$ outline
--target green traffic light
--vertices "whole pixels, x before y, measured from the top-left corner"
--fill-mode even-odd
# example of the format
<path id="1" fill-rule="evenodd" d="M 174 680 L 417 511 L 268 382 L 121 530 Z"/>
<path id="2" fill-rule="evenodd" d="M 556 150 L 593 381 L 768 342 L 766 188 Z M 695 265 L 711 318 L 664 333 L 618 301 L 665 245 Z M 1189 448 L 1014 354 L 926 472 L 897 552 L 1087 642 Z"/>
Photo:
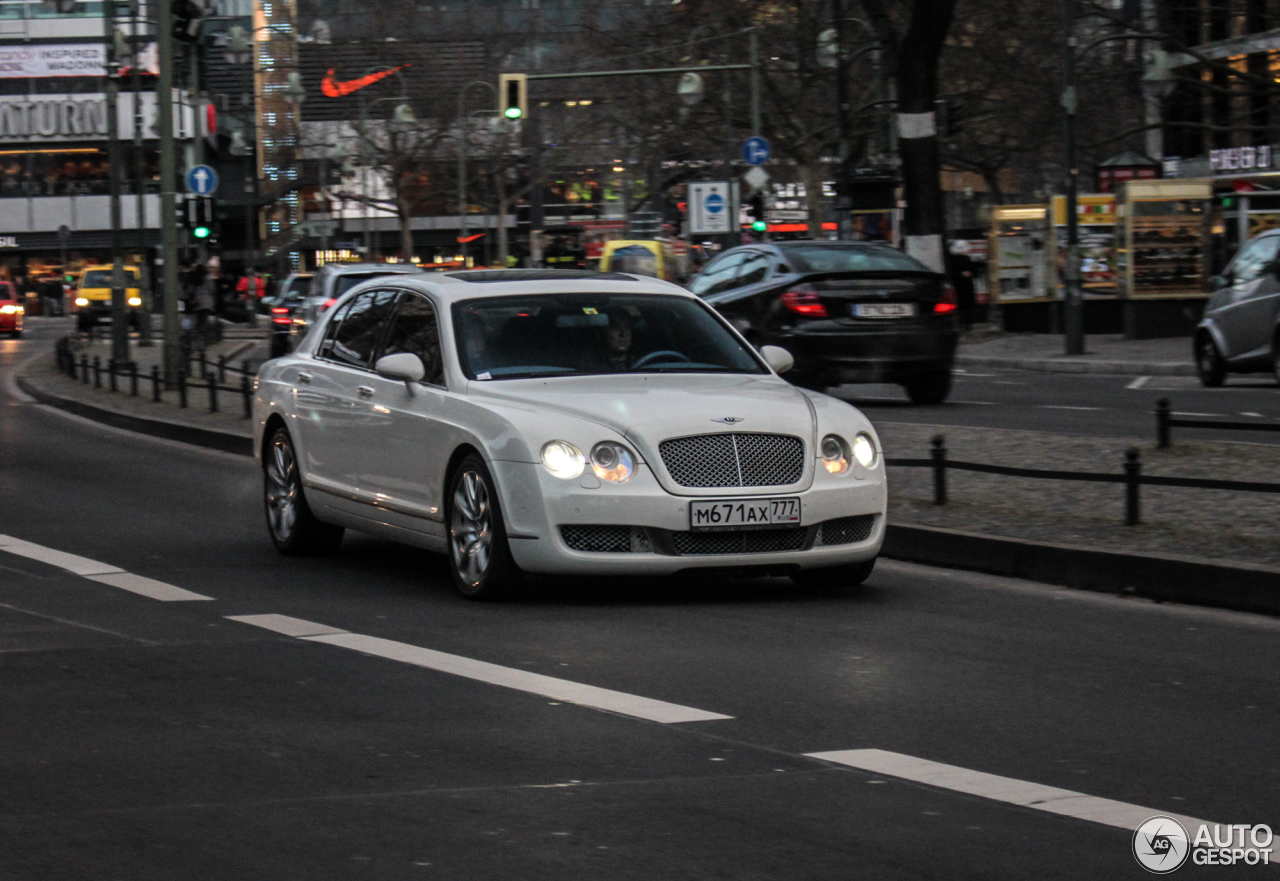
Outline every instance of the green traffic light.
<path id="1" fill-rule="evenodd" d="M 521 117 L 522 113 L 519 106 L 508 106 L 504 112 L 504 115 L 509 119 L 517 119 Z"/>
<path id="2" fill-rule="evenodd" d="M 766 232 L 768 227 L 767 222 L 758 220 L 751 223 L 751 228 L 753 232 Z"/>
<path id="3" fill-rule="evenodd" d="M 204 239 L 210 236 L 211 232 L 210 228 L 206 226 L 197 226 L 192 231 L 195 238 L 200 239 Z"/>

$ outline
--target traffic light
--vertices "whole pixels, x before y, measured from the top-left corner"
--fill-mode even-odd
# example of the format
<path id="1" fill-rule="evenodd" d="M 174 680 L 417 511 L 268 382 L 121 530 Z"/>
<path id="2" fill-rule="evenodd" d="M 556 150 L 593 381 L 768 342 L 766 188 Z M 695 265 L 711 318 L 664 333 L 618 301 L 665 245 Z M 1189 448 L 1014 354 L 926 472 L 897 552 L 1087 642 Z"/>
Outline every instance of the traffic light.
<path id="1" fill-rule="evenodd" d="M 752 232 L 762 233 L 767 231 L 768 225 L 765 216 L 765 204 L 764 195 L 760 193 L 756 193 L 751 198 L 749 204 L 749 212 L 752 219 L 751 228 Z"/>
<path id="2" fill-rule="evenodd" d="M 211 233 L 211 230 L 209 226 L 201 224 L 193 228 L 192 232 L 194 237 L 198 239 L 205 239 L 209 237 Z"/>
<path id="3" fill-rule="evenodd" d="M 501 74 L 499 85 L 499 110 L 505 118 L 513 120 L 525 118 L 527 111 L 527 78 L 525 74 Z"/>

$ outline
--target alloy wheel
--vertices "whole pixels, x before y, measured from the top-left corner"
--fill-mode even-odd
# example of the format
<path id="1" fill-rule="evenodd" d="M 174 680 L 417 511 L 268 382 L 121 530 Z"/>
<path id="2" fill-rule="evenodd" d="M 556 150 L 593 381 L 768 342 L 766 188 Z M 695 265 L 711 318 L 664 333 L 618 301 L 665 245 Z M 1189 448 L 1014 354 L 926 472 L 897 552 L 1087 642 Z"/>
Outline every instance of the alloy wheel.
<path id="1" fill-rule="evenodd" d="M 455 569 L 463 582 L 470 586 L 479 585 L 488 570 L 492 553 L 493 527 L 488 488 L 483 477 L 475 471 L 469 470 L 462 474 L 454 494 L 450 528 L 450 548 Z"/>
<path id="2" fill-rule="evenodd" d="M 286 542 L 291 537 L 298 519 L 298 503 L 300 492 L 300 484 L 295 456 L 288 439 L 279 433 L 272 442 L 267 464 L 267 509 L 269 525 L 277 541 Z"/>

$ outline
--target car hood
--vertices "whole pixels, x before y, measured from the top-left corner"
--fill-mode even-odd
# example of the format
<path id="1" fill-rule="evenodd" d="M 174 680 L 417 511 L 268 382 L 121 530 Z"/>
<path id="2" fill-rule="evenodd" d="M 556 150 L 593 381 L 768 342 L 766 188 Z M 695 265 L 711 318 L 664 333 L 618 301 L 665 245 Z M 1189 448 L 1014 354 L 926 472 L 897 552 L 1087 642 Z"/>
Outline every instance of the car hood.
<path id="1" fill-rule="evenodd" d="M 631 440 L 645 459 L 651 462 L 657 451 L 657 444 L 668 438 L 731 431 L 781 433 L 802 437 L 810 450 L 814 449 L 815 416 L 809 399 L 795 387 L 772 375 L 695 375 L 641 374 L 531 379 L 470 383 L 469 394 L 551 411 L 600 424 Z"/>

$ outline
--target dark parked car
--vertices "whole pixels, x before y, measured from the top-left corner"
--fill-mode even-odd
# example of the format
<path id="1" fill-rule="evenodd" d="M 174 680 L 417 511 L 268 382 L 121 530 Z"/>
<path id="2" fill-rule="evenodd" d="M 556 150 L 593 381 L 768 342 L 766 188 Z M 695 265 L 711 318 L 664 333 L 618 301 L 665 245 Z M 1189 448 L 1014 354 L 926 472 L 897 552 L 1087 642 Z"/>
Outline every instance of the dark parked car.
<path id="1" fill-rule="evenodd" d="M 279 357 L 288 353 L 291 349 L 294 338 L 293 329 L 295 318 L 302 308 L 310 288 L 312 277 L 311 273 L 296 273 L 290 275 L 281 286 L 278 296 L 271 298 L 264 298 L 263 304 L 268 309 L 272 319 L 270 352 L 272 357 Z"/>
<path id="2" fill-rule="evenodd" d="M 795 368 L 785 376 L 795 384 L 818 390 L 841 383 L 896 383 L 902 385 L 913 402 L 924 404 L 940 403 L 948 395 L 958 334 L 956 294 L 943 277 L 904 253 L 884 245 L 850 242 L 795 241 L 734 247 L 706 265 L 691 283 L 691 290 L 715 308 L 756 346 L 775 345 L 788 349 L 795 358 Z"/>
<path id="3" fill-rule="evenodd" d="M 1272 372 L 1280 381 L 1280 230 L 1268 230 L 1246 243 L 1220 276 L 1211 280 L 1212 292 L 1195 335 L 1195 354 L 1198 373 L 1203 384 L 1210 387 L 1222 385 L 1227 373 Z"/>

